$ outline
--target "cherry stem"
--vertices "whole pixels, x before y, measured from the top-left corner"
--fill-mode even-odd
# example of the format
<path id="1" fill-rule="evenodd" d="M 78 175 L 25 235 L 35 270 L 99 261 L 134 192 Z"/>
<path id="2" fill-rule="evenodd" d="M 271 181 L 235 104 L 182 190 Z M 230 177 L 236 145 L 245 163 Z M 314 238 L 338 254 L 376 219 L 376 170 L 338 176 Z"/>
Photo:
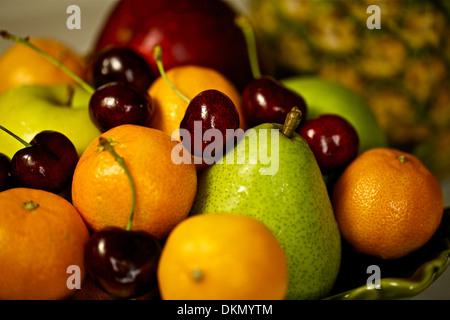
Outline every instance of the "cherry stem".
<path id="1" fill-rule="evenodd" d="M 292 138 L 294 131 L 296 130 L 300 123 L 302 119 L 302 114 L 301 110 L 297 107 L 293 107 L 289 113 L 287 114 L 286 119 L 283 126 L 282 133 L 288 137 L 288 138 Z"/>
<path id="2" fill-rule="evenodd" d="M 89 93 L 92 94 L 95 92 L 95 89 L 93 88 L 71 70 L 65 66 L 59 61 L 44 51 L 40 49 L 34 45 L 30 42 L 28 37 L 24 38 L 14 35 L 5 30 L 0 30 L 0 37 L 5 38 L 3 39 L 14 41 L 14 42 L 23 44 L 27 46 L 38 53 L 50 62 L 56 66 L 70 77 L 81 87 Z"/>
<path id="3" fill-rule="evenodd" d="M 169 80 L 165 72 L 162 60 L 162 47 L 159 45 L 155 45 L 153 48 L 153 54 L 154 60 L 155 60 L 159 71 L 161 75 L 170 87 L 185 101 L 189 104 L 190 103 L 190 99 L 189 99 L 178 90 Z"/>
<path id="4" fill-rule="evenodd" d="M 0 124 L 0 129 L 7 133 L 13 137 L 21 143 L 26 147 L 30 147 L 32 146 L 31 144 L 27 142 L 23 139 L 12 132 L 1 125 Z"/>
<path id="5" fill-rule="evenodd" d="M 100 136 L 99 141 L 99 150 L 101 151 L 105 150 L 109 152 L 124 170 L 127 177 L 131 186 L 132 194 L 132 198 L 131 211 L 129 216 L 128 223 L 126 229 L 128 231 L 130 231 L 132 227 L 132 223 L 135 209 L 136 195 L 134 182 L 123 157 L 119 156 L 116 152 L 114 148 L 115 143 L 110 139 L 106 139 Z"/>
<path id="6" fill-rule="evenodd" d="M 259 65 L 255 35 L 251 23 L 247 17 L 242 15 L 235 18 L 235 22 L 241 29 L 245 38 L 247 45 L 247 49 L 253 76 L 255 79 L 261 77 L 261 73 Z"/>

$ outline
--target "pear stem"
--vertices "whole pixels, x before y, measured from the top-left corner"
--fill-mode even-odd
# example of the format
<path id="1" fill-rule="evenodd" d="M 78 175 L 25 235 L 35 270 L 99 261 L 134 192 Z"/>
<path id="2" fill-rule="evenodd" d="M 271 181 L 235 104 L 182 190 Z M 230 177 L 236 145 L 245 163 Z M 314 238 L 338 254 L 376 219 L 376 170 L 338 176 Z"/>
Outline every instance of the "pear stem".
<path id="1" fill-rule="evenodd" d="M 38 53 L 50 62 L 52 63 L 74 80 L 76 83 L 90 94 L 93 94 L 96 90 L 93 88 L 71 70 L 65 66 L 59 61 L 44 51 L 40 49 L 34 45 L 30 42 L 28 37 L 24 38 L 14 35 L 5 30 L 0 30 L 0 37 L 5 38 L 3 39 L 14 41 L 14 42 L 23 44 L 27 46 Z"/>
<path id="2" fill-rule="evenodd" d="M 13 137 L 21 143 L 26 147 L 31 147 L 32 145 L 24 140 L 20 137 L 15 134 L 1 125 L 0 124 L 0 129 L 7 133 Z"/>
<path id="3" fill-rule="evenodd" d="M 155 60 L 159 71 L 161 75 L 170 87 L 185 101 L 189 104 L 190 103 L 190 99 L 189 99 L 176 88 L 169 80 L 165 72 L 162 60 L 162 47 L 159 45 L 155 45 L 153 48 L 153 52 L 154 60 Z"/>
<path id="4" fill-rule="evenodd" d="M 247 17 L 242 15 L 235 18 L 235 22 L 241 29 L 245 38 L 247 45 L 247 49 L 253 76 L 255 79 L 261 77 L 261 73 L 259 63 L 257 52 L 257 48 L 255 36 L 252 25 Z"/>
<path id="5" fill-rule="evenodd" d="M 282 133 L 288 137 L 288 138 L 292 138 L 294 131 L 296 130 L 300 123 L 302 119 L 302 114 L 301 110 L 297 107 L 293 107 L 289 113 L 287 114 L 285 122 L 283 126 Z"/>
<path id="6" fill-rule="evenodd" d="M 109 152 L 124 170 L 126 174 L 130 184 L 132 192 L 132 200 L 131 209 L 126 229 L 128 231 L 130 231 L 132 227 L 132 223 L 134 215 L 136 198 L 136 195 L 134 182 L 123 157 L 119 156 L 116 152 L 114 148 L 114 142 L 110 139 L 106 139 L 100 136 L 99 141 L 99 147 L 101 151 L 105 150 Z"/>

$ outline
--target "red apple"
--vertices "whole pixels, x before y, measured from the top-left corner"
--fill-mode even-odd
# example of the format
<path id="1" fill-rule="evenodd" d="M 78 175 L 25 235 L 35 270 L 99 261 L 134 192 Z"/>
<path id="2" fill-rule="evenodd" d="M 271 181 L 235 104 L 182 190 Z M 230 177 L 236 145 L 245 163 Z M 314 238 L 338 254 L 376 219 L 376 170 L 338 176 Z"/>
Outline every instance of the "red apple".
<path id="1" fill-rule="evenodd" d="M 178 65 L 193 64 L 213 68 L 227 76 L 241 91 L 252 78 L 252 76 L 245 39 L 240 29 L 235 25 L 234 21 L 236 14 L 230 6 L 221 0 L 121 0 L 111 13 L 100 34 L 96 47 L 97 51 L 109 45 L 120 45 L 130 46 L 144 56 L 155 74 L 160 76 L 152 52 L 154 44 L 160 44 L 164 52 L 163 61 L 166 71 Z"/>

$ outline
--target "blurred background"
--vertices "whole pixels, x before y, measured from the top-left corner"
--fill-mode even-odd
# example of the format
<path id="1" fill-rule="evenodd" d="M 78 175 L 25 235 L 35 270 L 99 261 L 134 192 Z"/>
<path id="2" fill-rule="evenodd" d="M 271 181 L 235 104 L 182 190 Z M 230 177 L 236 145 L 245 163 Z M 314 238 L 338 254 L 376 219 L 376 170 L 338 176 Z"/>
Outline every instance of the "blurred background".
<path id="1" fill-rule="evenodd" d="M 414 153 L 430 168 L 440 181 L 443 188 L 446 207 L 450 204 L 450 1 L 442 0 L 370 0 L 350 1 L 334 0 L 227 0 L 231 5 L 251 18 L 257 35 L 261 60 L 264 70 L 279 78 L 295 75 L 316 75 L 339 82 L 363 96 L 371 107 L 379 123 L 388 137 L 390 145 Z M 117 1 L 110 0 L 0 0 L 0 28 L 21 36 L 42 36 L 56 38 L 66 43 L 81 55 L 87 55 L 93 47 L 105 20 Z M 450 269 L 425 291 L 413 299 L 450 299 Z M 74 4 L 81 8 L 81 29 L 70 30 L 66 27 L 67 7 Z M 374 4 L 380 8 L 381 18 L 381 29 L 370 29 L 365 25 L 368 18 L 367 7 Z M 0 40 L 0 55 L 13 43 Z"/>
<path id="2" fill-rule="evenodd" d="M 336 81 L 361 94 L 370 105 L 380 125 L 386 134 L 390 145 L 417 154 L 441 181 L 448 177 L 450 172 L 450 2 L 442 0 L 432 1 L 385 0 L 355 1 L 336 0 L 331 1 L 291 0 L 253 0 L 248 3 L 250 14 L 258 31 L 265 62 L 271 72 L 281 78 L 294 74 L 312 74 Z M 366 13 L 369 5 L 377 5 L 380 10 L 380 29 L 368 29 L 366 23 L 372 12 Z"/>

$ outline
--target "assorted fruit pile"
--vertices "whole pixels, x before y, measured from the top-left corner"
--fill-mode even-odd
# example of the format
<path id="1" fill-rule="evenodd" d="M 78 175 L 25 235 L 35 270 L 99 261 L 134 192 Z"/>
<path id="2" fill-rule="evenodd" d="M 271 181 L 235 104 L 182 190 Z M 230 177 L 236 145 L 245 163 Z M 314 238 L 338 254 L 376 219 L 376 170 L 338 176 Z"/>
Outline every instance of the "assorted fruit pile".
<path id="1" fill-rule="evenodd" d="M 343 86 L 316 77 L 279 79 L 260 72 L 253 29 L 249 19 L 239 16 L 222 0 L 135 1 L 123 0 L 113 9 L 89 58 L 82 59 L 56 40 L 22 38 L 0 30 L 1 37 L 17 42 L 0 57 L 0 153 L 0 299 L 321 299 L 330 294 L 340 271 L 343 241 L 361 253 L 385 259 L 399 259 L 422 247 L 433 235 L 442 221 L 444 201 L 439 181 L 417 157 L 402 150 L 390 148 L 373 112 L 363 98 Z"/>

